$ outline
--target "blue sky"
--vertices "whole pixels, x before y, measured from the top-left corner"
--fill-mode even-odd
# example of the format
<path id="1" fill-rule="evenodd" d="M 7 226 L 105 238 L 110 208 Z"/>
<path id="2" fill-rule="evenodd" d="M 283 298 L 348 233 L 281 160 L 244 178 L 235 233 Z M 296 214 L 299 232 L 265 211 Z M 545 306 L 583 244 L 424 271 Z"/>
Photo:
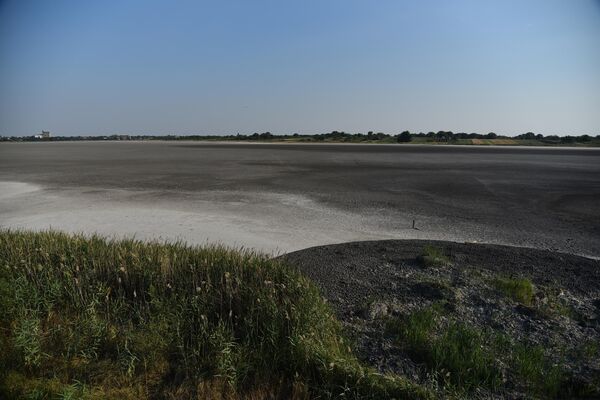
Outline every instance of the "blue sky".
<path id="1" fill-rule="evenodd" d="M 50 129 L 56 135 L 131 133 L 148 134 L 220 134 L 241 132 L 308 133 L 342 130 L 349 132 L 383 131 L 394 134 L 406 129 L 413 131 L 491 132 L 513 135 L 529 131 L 546 134 L 600 134 L 600 1 L 592 0 L 352 1 L 268 1 L 264 0 L 178 1 L 127 0 L 111 1 L 0 1 L 0 135 L 27 135 Z"/>

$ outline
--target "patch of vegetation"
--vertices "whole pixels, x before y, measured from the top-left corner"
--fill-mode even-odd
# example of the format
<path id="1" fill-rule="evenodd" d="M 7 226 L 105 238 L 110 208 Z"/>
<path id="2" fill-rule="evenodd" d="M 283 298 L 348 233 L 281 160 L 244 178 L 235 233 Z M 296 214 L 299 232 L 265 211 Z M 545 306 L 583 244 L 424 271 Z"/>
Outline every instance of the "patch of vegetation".
<path id="1" fill-rule="evenodd" d="M 580 345 L 579 349 L 578 349 L 580 354 L 583 358 L 587 358 L 590 359 L 596 357 L 600 357 L 600 343 L 590 340 L 586 341 Z"/>
<path id="2" fill-rule="evenodd" d="M 531 396 L 547 398 L 566 398 L 589 395 L 588 388 L 574 384 L 562 366 L 551 362 L 541 346 L 516 342 L 505 335 L 492 331 L 483 331 L 444 317 L 444 308 L 440 303 L 434 304 L 399 318 L 389 318 L 385 330 L 396 337 L 399 347 L 415 361 L 424 364 L 429 372 L 436 377 L 448 392 L 463 395 L 477 388 L 487 388 L 494 392 L 501 393 L 505 380 L 508 375 L 513 384 L 523 387 Z M 597 347 L 592 346 L 580 349 L 589 357 L 597 354 Z"/>
<path id="3" fill-rule="evenodd" d="M 534 297 L 534 287 L 531 281 L 525 278 L 495 278 L 493 281 L 493 285 L 507 296 L 518 302 L 528 306 L 532 305 Z"/>
<path id="4" fill-rule="evenodd" d="M 412 289 L 415 294 L 438 302 L 441 301 L 452 302 L 455 297 L 455 292 L 454 290 L 448 281 L 440 280 L 435 280 L 424 278 L 423 280 L 412 285 Z"/>
<path id="5" fill-rule="evenodd" d="M 424 267 L 439 267 L 446 266 L 450 264 L 450 260 L 439 247 L 428 245 L 423 248 L 423 254 L 417 257 L 417 261 Z"/>
<path id="6" fill-rule="evenodd" d="M 339 324 L 313 284 L 294 270 L 264 256 L 246 251 L 233 251 L 219 246 L 189 247 L 179 244 L 144 243 L 134 240 L 110 241 L 97 237 L 86 238 L 53 232 L 35 233 L 0 231 L 0 391 L 0 398 L 82 398 L 86 399 L 211 398 L 327 398 L 343 396 L 350 398 L 426 398 L 428 392 L 400 377 L 382 375 L 360 365 L 342 336 Z"/>
<path id="7" fill-rule="evenodd" d="M 567 377 L 564 370 L 561 366 L 552 364 L 545 355 L 543 347 L 539 346 L 530 346 L 522 344 L 517 344 L 514 348 L 512 354 L 512 358 L 518 374 L 523 380 L 529 382 L 534 394 L 541 395 L 545 397 L 556 398 L 560 395 L 574 394 L 571 388 L 568 387 Z"/>
<path id="8" fill-rule="evenodd" d="M 391 320 L 387 327 L 388 332 L 396 334 L 400 345 L 415 361 L 425 363 L 428 369 L 437 373 L 442 379 L 445 385 L 450 385 L 461 391 L 468 391 L 474 388 L 483 386 L 495 389 L 501 384 L 501 373 L 495 366 L 494 354 L 486 351 L 485 346 L 487 339 L 482 333 L 463 324 L 453 323 L 441 330 L 435 320 L 439 316 L 440 308 L 435 306 L 422 309 L 403 318 Z"/>
<path id="9" fill-rule="evenodd" d="M 582 317 L 558 295 L 558 290 L 551 288 L 538 288 L 538 291 L 543 291 L 544 297 L 540 305 L 538 306 L 538 310 L 543 316 L 547 317 L 560 316 L 569 318 L 574 320 L 578 320 Z"/>

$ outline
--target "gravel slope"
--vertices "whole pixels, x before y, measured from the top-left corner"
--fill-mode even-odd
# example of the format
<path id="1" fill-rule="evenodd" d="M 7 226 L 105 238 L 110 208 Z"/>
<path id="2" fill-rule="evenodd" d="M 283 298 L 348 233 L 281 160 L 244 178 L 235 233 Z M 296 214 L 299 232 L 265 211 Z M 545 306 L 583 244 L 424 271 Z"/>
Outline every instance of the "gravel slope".
<path id="1" fill-rule="evenodd" d="M 528 346 L 541 346 L 553 362 L 564 366 L 573 386 L 597 386 L 600 381 L 600 354 L 592 354 L 588 361 L 578 357 L 580 347 L 587 343 L 600 343 L 600 261 L 567 254 L 534 249 L 494 245 L 412 240 L 389 240 L 357 242 L 315 247 L 287 254 L 281 257 L 297 267 L 317 284 L 343 323 L 360 357 L 383 372 L 390 371 L 407 375 L 422 383 L 427 383 L 430 378 L 429 371 L 409 356 L 386 331 L 386 321 L 404 316 L 439 302 L 445 304 L 444 320 L 455 321 L 483 330 L 493 330 Z M 491 284 L 498 278 L 527 278 L 533 283 L 535 294 L 531 304 L 525 305 L 507 297 Z M 447 258 L 448 264 L 424 267 L 417 260 L 427 245 L 439 249 Z M 527 393 L 527 389 L 508 370 L 504 372 L 507 382 L 502 389 L 501 397 L 519 398 Z M 483 392 L 482 397 L 494 395 Z"/>

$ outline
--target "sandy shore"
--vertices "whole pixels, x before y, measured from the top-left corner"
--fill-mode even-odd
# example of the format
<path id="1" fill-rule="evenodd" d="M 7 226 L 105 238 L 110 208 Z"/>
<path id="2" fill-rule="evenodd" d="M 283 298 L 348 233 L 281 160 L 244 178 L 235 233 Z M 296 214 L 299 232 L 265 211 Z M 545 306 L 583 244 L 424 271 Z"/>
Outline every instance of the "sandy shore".
<path id="1" fill-rule="evenodd" d="M 320 244 L 366 239 L 379 239 L 398 236 L 398 232 L 378 230 L 378 225 L 371 223 L 367 217 L 325 207 L 306 197 L 285 194 L 211 191 L 200 193 L 159 193 L 146 190 L 128 190 L 83 188 L 79 189 L 49 189 L 36 185 L 19 182 L 0 182 L 0 227 L 40 230 L 53 229 L 71 232 L 96 233 L 111 237 L 132 237 L 151 240 L 181 240 L 192 244 L 221 243 L 235 247 L 248 247 L 274 254 L 279 254 Z"/>

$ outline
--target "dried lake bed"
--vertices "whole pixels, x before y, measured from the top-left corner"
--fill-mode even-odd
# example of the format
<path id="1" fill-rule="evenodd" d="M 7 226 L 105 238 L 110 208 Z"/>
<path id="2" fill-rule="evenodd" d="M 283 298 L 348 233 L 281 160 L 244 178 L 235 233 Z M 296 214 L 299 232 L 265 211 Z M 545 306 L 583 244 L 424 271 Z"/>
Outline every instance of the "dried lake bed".
<path id="1" fill-rule="evenodd" d="M 460 146 L 223 143 L 150 141 L 146 142 L 82 142 L 0 143 L 0 226 L 12 228 L 53 229 L 116 236 L 134 236 L 141 239 L 181 240 L 194 244 L 218 242 L 237 247 L 249 247 L 272 253 L 282 253 L 312 246 L 359 240 L 394 239 L 427 239 L 515 245 L 600 257 L 600 150 L 591 149 Z"/>

